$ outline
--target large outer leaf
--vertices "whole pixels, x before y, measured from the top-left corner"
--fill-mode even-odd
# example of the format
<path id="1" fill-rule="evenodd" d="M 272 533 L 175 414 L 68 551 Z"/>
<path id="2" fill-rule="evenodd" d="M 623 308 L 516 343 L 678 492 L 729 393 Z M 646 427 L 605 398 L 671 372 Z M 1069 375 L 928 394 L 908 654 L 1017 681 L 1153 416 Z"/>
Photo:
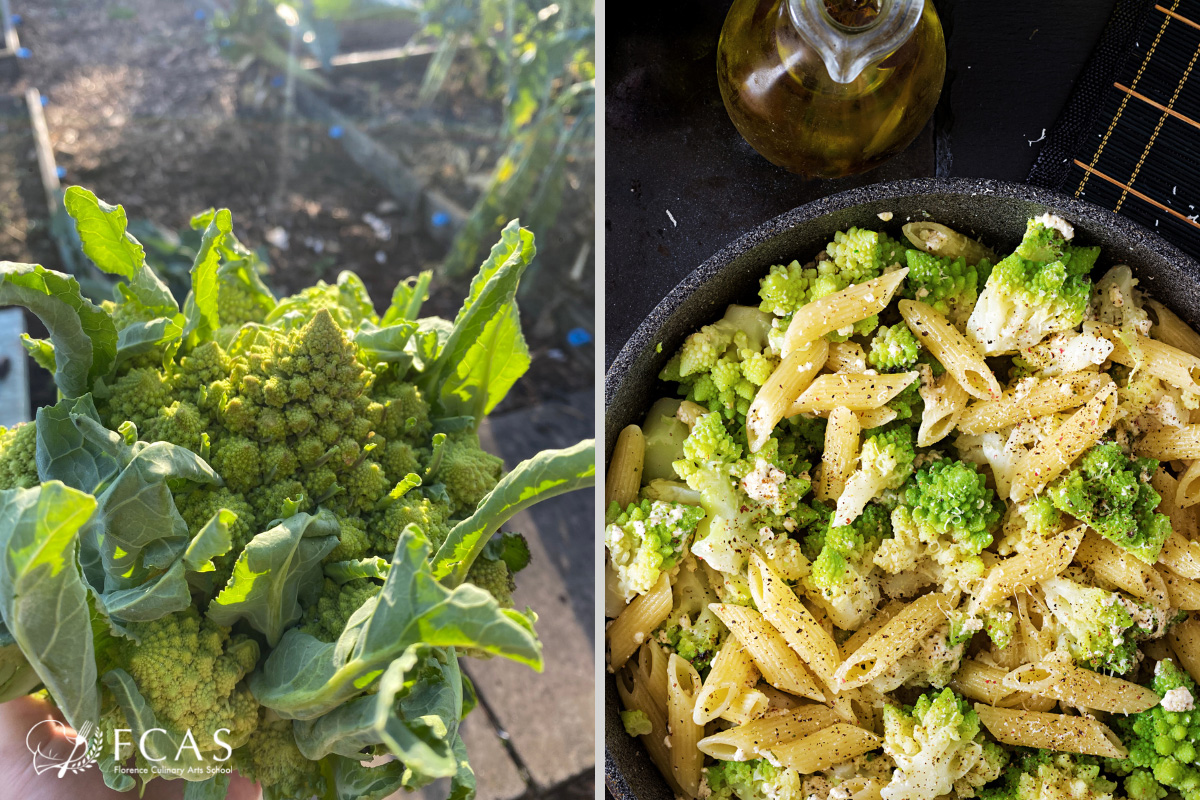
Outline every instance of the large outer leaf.
<path id="1" fill-rule="evenodd" d="M 400 363 L 405 370 L 412 363 L 413 355 L 406 351 L 406 345 L 417 328 L 417 322 L 403 321 L 384 327 L 379 327 L 365 320 L 351 335 L 351 339 L 360 349 L 360 357 L 365 363 L 374 364 L 379 362 Z"/>
<path id="2" fill-rule="evenodd" d="M 119 457 L 121 442 L 119 434 L 110 432 L 108 437 L 98 440 L 92 435 L 85 436 L 78 423 L 79 418 L 86 417 L 100 427 L 100 419 L 90 393 L 78 398 L 60 400 L 56 405 L 39 408 L 36 415 L 36 459 L 39 476 L 42 481 L 58 480 L 75 489 L 94 494 L 103 484 L 107 484 L 121 469 Z"/>
<path id="3" fill-rule="evenodd" d="M 462 582 L 474 561 L 500 526 L 517 513 L 538 502 L 560 494 L 592 486 L 595 478 L 595 440 L 584 440 L 569 448 L 544 451 L 518 465 L 512 472 L 508 473 L 480 503 L 477 509 L 471 516 L 454 526 L 433 561 L 433 574 L 450 586 L 457 586 Z"/>
<path id="4" fill-rule="evenodd" d="M 188 527 L 176 508 L 169 481 L 187 480 L 197 484 L 217 485 L 222 481 L 205 461 L 189 450 L 167 442 L 137 442 L 122 456 L 129 461 L 99 497 L 103 533 L 100 550 L 108 580 L 107 589 L 131 588 L 145 581 L 147 569 L 164 569 L 183 553 L 191 538 Z M 83 418 L 80 422 L 86 428 L 92 421 Z"/>
<path id="5" fill-rule="evenodd" d="M 405 778 L 406 772 L 404 765 L 398 761 L 392 760 L 376 766 L 364 766 L 359 760 L 361 756 L 354 758 L 333 756 L 333 773 L 337 800 L 384 800 L 406 786 Z"/>
<path id="6" fill-rule="evenodd" d="M 428 563 L 429 543 L 418 529 L 411 524 L 400 535 L 386 583 L 378 596 L 365 603 L 351 616 L 346 629 L 336 643 L 325 643 L 294 628 L 288 631 L 263 665 L 250 679 L 250 688 L 261 703 L 287 717 L 312 720 L 361 693 L 412 645 L 473 648 L 542 669 L 541 648 L 528 618 L 514 610 L 500 608 L 491 594 L 468 583 L 451 590 L 434 580 Z"/>
<path id="7" fill-rule="evenodd" d="M 429 288 L 432 278 L 432 271 L 427 270 L 420 273 L 416 276 L 401 280 L 394 289 L 390 304 L 380 321 L 380 325 L 387 326 L 403 320 L 415 321 L 425 300 L 428 298 Z"/>
<path id="8" fill-rule="evenodd" d="M 460 670 L 452 651 L 434 650 L 414 665 L 412 656 L 415 646 L 384 670 L 376 693 L 359 697 L 314 720 L 296 722 L 294 730 L 297 746 L 308 759 L 316 760 L 332 753 L 353 758 L 366 747 L 383 745 L 412 771 L 434 778 L 453 776 L 458 769 L 453 747 L 462 713 L 463 690 Z"/>
<path id="9" fill-rule="evenodd" d="M 229 626 L 244 617 L 254 628 L 264 634 L 272 648 L 278 643 L 285 630 L 302 617 L 302 596 L 309 605 L 321 588 L 321 560 L 337 546 L 340 527 L 336 517 L 323 508 L 315 515 L 299 513 L 256 535 L 239 556 L 228 584 L 209 606 L 208 617 L 220 625 Z"/>
<path id="10" fill-rule="evenodd" d="M 199 757 L 191 746 L 179 747 L 184 737 L 167 731 L 161 727 L 153 710 L 145 700 L 132 677 L 125 670 L 117 668 L 105 673 L 102 680 L 119 705 L 130 728 L 132 741 L 138 743 L 146 757 L 154 762 L 150 769 L 178 771 L 170 776 L 190 781 L 203 782 L 210 779 L 208 769 L 222 764 Z M 211 743 L 197 739 L 200 748 L 206 747 Z"/>
<path id="11" fill-rule="evenodd" d="M 73 727 L 79 728 L 85 721 L 97 721 L 100 709 L 95 655 L 87 593 L 74 557 L 78 533 L 97 508 L 97 499 L 55 481 L 31 489 L 0 492 L 0 587 L 0 618 Z"/>
<path id="12" fill-rule="evenodd" d="M 478 420 L 501 400 L 513 383 L 529 366 L 528 350 L 521 334 L 514 298 L 520 278 L 535 252 L 532 234 L 513 220 L 501 233 L 501 240 L 495 245 L 473 281 L 468 295 L 454 322 L 449 338 L 420 381 L 428 396 L 434 398 L 438 417 L 471 416 Z"/>
<path id="13" fill-rule="evenodd" d="M 40 318 L 49 331 L 55 354 L 55 384 L 66 397 L 78 397 L 89 391 L 95 378 L 107 375 L 115 359 L 117 344 L 117 331 L 109 314 L 82 296 L 77 281 L 72 277 L 35 265 L 0 262 L 0 305 L 18 305 L 27 308 Z"/>
<path id="14" fill-rule="evenodd" d="M 226 237 L 232 232 L 232 219 L 229 209 L 220 209 L 213 214 L 205 229 L 191 272 L 192 289 L 185 301 L 184 310 L 185 322 L 183 332 L 184 340 L 196 336 L 202 342 L 220 326 L 218 302 L 219 281 L 218 270 Z"/>
<path id="15" fill-rule="evenodd" d="M 178 339 L 182 334 L 182 316 L 176 315 L 172 318 L 161 317 L 145 322 L 135 322 L 121 329 L 118 335 L 117 352 L 116 358 L 119 363 L 123 363 L 130 358 L 150 351 L 157 347 L 162 347 Z"/>
<path id="16" fill-rule="evenodd" d="M 71 186 L 64 192 L 64 202 L 67 212 L 74 220 L 86 256 L 99 268 L 105 272 L 131 279 L 145 263 L 145 254 L 142 245 L 126 230 L 128 222 L 123 206 L 108 204 L 98 199 L 94 193 L 81 187 Z"/>

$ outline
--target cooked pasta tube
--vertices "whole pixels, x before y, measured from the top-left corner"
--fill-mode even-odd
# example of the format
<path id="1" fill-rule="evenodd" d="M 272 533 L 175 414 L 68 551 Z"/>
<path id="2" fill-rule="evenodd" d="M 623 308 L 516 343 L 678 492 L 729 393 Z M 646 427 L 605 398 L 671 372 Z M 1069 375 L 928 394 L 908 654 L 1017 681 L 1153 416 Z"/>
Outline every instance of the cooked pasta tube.
<path id="1" fill-rule="evenodd" d="M 1025 380 L 1006 390 L 999 399 L 979 401 L 967 407 L 958 422 L 958 428 L 967 434 L 981 434 L 1002 429 L 1067 409 L 1078 407 L 1094 396 L 1101 386 L 1113 382 L 1107 374 L 1091 372 L 1074 372 L 1066 375 L 1039 380 L 1035 378 Z"/>
<path id="2" fill-rule="evenodd" d="M 842 663 L 835 674 L 838 691 L 856 688 L 871 682 L 910 651 L 933 630 L 946 621 L 948 613 L 954 606 L 944 594 L 933 593 L 922 596 L 905 607 L 871 636 Z"/>
<path id="3" fill-rule="evenodd" d="M 824 700 L 824 694 L 795 651 L 791 649 L 781 634 L 756 610 L 742 606 L 716 603 L 709 606 L 729 629 L 732 635 L 747 649 L 765 680 L 773 686 L 785 692 L 819 701 Z"/>
<path id="4" fill-rule="evenodd" d="M 1033 495 L 1039 488 L 1048 484 L 1068 469 L 1073 461 L 1101 439 L 1111 426 L 1115 418 L 1118 403 L 1116 387 L 1111 382 L 1104 386 L 1086 403 L 1058 427 L 1053 434 L 1038 441 L 1019 461 L 1010 492 L 1011 499 L 1016 502 L 1023 502 Z"/>
<path id="5" fill-rule="evenodd" d="M 1057 533 L 1040 543 L 1035 544 L 1025 551 L 998 562 L 988 570 L 980 587 L 972 597 L 969 606 L 971 617 L 988 609 L 1019 591 L 1033 586 L 1041 581 L 1060 573 L 1070 564 L 1084 538 L 1086 526 L 1080 525 L 1075 528 Z"/>
<path id="6" fill-rule="evenodd" d="M 1097 720 L 1079 716 L 999 708 L 976 703 L 974 707 L 983 725 L 999 741 L 1005 744 L 1114 758 L 1125 758 L 1129 753 L 1110 728 Z"/>
<path id="7" fill-rule="evenodd" d="M 983 356 L 968 339 L 941 314 L 930 306 L 915 300 L 900 300 L 899 308 L 906 324 L 916 337 L 947 370 L 967 393 L 977 398 L 989 400 L 1000 399 L 1002 391 L 998 381 L 986 363 Z"/>
<path id="8" fill-rule="evenodd" d="M 757 452 L 768 440 L 775 427 L 785 415 L 789 415 L 788 410 L 809 386 L 826 361 L 828 345 L 824 339 L 819 339 L 795 350 L 785 357 L 756 394 L 748 410 L 746 424 L 748 441 L 751 452 Z"/>
<path id="9" fill-rule="evenodd" d="M 826 425 L 821 470 L 815 489 L 816 498 L 826 502 L 835 502 L 842 492 L 849 477 L 854 471 L 858 456 L 861 427 L 857 416 L 849 408 L 839 407 L 831 411 Z"/>
<path id="10" fill-rule="evenodd" d="M 896 290 L 909 271 L 905 268 L 847 288 L 810 302 L 798 309 L 793 316 L 784 337 L 782 351 L 784 357 L 825 335 L 851 326 L 855 323 L 879 313 L 888 306 Z"/>
<path id="11" fill-rule="evenodd" d="M 1023 665 L 1005 675 L 1002 683 L 1011 691 L 1023 691 L 1047 696 L 1072 706 L 1113 713 L 1129 714 L 1140 713 L 1158 704 L 1161 698 L 1148 688 L 1115 677 L 1076 667 L 1073 663 L 1059 659 Z"/>
<path id="12" fill-rule="evenodd" d="M 1151 338 L 1155 339 L 1185 352 L 1200 359 L 1200 335 L 1169 309 L 1154 299 L 1146 298 L 1145 303 L 1151 310 L 1156 320 L 1151 330 Z"/>
<path id="13" fill-rule="evenodd" d="M 962 234 L 943 224 L 925 221 L 905 223 L 902 229 L 904 235 L 913 246 L 931 254 L 952 259 L 963 258 L 968 265 L 974 266 L 985 260 L 993 264 L 997 261 L 995 252 L 981 243 Z"/>
<path id="14" fill-rule="evenodd" d="M 631 424 L 622 430 L 616 441 L 606 477 L 605 486 L 605 506 L 615 502 L 623 509 L 636 500 L 640 488 L 645 450 L 645 439 L 640 426 Z"/>
<path id="15" fill-rule="evenodd" d="M 889 375 L 840 373 L 820 375 L 792 402 L 785 415 L 791 417 L 803 413 L 827 413 L 842 407 L 858 412 L 878 409 L 893 399 L 919 376 L 916 371 Z"/>
<path id="16" fill-rule="evenodd" d="M 1148 432 L 1134 444 L 1134 452 L 1136 456 L 1153 458 L 1159 461 L 1169 461 L 1200 458 L 1200 424 L 1189 424 L 1178 428 L 1164 428 Z"/>
<path id="17" fill-rule="evenodd" d="M 773 749 L 773 756 L 785 766 L 796 770 L 802 774 L 810 774 L 846 762 L 855 757 L 881 746 L 882 739 L 873 732 L 842 722 L 789 743 L 777 745 Z"/>
<path id="18" fill-rule="evenodd" d="M 789 711 L 769 712 L 760 718 L 708 736 L 699 742 L 699 749 L 715 759 L 742 761 L 764 757 L 778 744 L 794 741 L 840 722 L 839 716 L 827 706 L 819 704 L 805 704 Z"/>

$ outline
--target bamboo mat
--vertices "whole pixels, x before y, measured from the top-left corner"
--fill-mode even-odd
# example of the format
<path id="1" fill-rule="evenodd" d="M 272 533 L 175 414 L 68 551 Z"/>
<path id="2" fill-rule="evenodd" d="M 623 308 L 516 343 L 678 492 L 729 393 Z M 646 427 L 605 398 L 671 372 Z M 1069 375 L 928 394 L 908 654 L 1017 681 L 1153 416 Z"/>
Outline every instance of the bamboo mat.
<path id="1" fill-rule="evenodd" d="M 1200 259 L 1200 0 L 1162 0 L 1146 2 L 1119 1 L 1104 34 L 1064 112 L 1041 151 L 1028 179 L 1030 183 L 1060 190 L 1115 211 L 1150 228 Z"/>

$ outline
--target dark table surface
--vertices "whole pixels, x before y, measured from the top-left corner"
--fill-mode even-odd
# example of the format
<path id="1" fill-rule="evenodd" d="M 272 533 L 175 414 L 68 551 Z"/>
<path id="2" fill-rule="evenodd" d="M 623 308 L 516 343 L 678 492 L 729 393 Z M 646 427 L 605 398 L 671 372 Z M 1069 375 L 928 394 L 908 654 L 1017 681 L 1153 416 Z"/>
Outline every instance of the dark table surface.
<path id="1" fill-rule="evenodd" d="M 661 0 L 640 5 L 636 14 L 621 14 L 615 5 L 607 13 L 605 137 L 605 362 L 608 366 L 642 319 L 679 280 L 740 234 L 796 206 L 848 188 L 881 181 L 917 177 L 982 177 L 1023 182 L 1037 154 L 1041 137 L 1053 126 L 1109 17 L 1115 0 L 1008 0 L 1004 3 L 957 0 L 936 1 L 946 36 L 948 59 L 946 79 L 936 116 L 906 151 L 872 172 L 833 181 L 806 180 L 771 165 L 744 142 L 727 117 L 717 87 L 714 50 L 730 0 Z"/>

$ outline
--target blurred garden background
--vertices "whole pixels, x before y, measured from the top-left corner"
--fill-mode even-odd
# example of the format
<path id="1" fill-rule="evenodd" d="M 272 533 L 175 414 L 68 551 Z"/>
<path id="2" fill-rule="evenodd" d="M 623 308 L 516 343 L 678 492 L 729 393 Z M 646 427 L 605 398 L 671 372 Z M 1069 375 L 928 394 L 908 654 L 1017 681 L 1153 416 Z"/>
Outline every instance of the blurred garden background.
<path id="1" fill-rule="evenodd" d="M 435 271 L 427 313 L 453 318 L 472 275 L 506 221 L 517 216 L 536 236 L 538 255 L 523 281 L 519 300 L 533 366 L 496 411 L 484 439 L 511 465 L 540 448 L 562 446 L 594 434 L 594 3 L 584 0 L 0 0 L 0 260 L 37 263 L 79 275 L 84 289 L 98 299 L 111 295 L 102 275 L 89 273 L 60 203 L 62 188 L 77 184 L 124 208 L 154 267 L 185 285 L 199 237 L 188 225 L 191 215 L 213 206 L 231 209 L 236 236 L 260 255 L 266 281 L 280 296 L 349 268 L 361 276 L 382 310 L 398 280 L 424 269 Z M 592 797 L 594 758 L 592 497 L 549 502 L 517 521 L 534 542 L 535 564 L 520 576 L 517 602 L 535 608 L 547 654 L 547 672 L 539 677 L 513 665 L 492 664 L 476 678 L 483 703 L 464 733 L 483 798 Z M 24 360 L 12 326 L 0 328 L 0 403 L 28 376 L 33 407 L 54 402 L 53 387 L 39 368 Z M 32 335 L 39 334 L 36 318 L 23 320 Z"/>

